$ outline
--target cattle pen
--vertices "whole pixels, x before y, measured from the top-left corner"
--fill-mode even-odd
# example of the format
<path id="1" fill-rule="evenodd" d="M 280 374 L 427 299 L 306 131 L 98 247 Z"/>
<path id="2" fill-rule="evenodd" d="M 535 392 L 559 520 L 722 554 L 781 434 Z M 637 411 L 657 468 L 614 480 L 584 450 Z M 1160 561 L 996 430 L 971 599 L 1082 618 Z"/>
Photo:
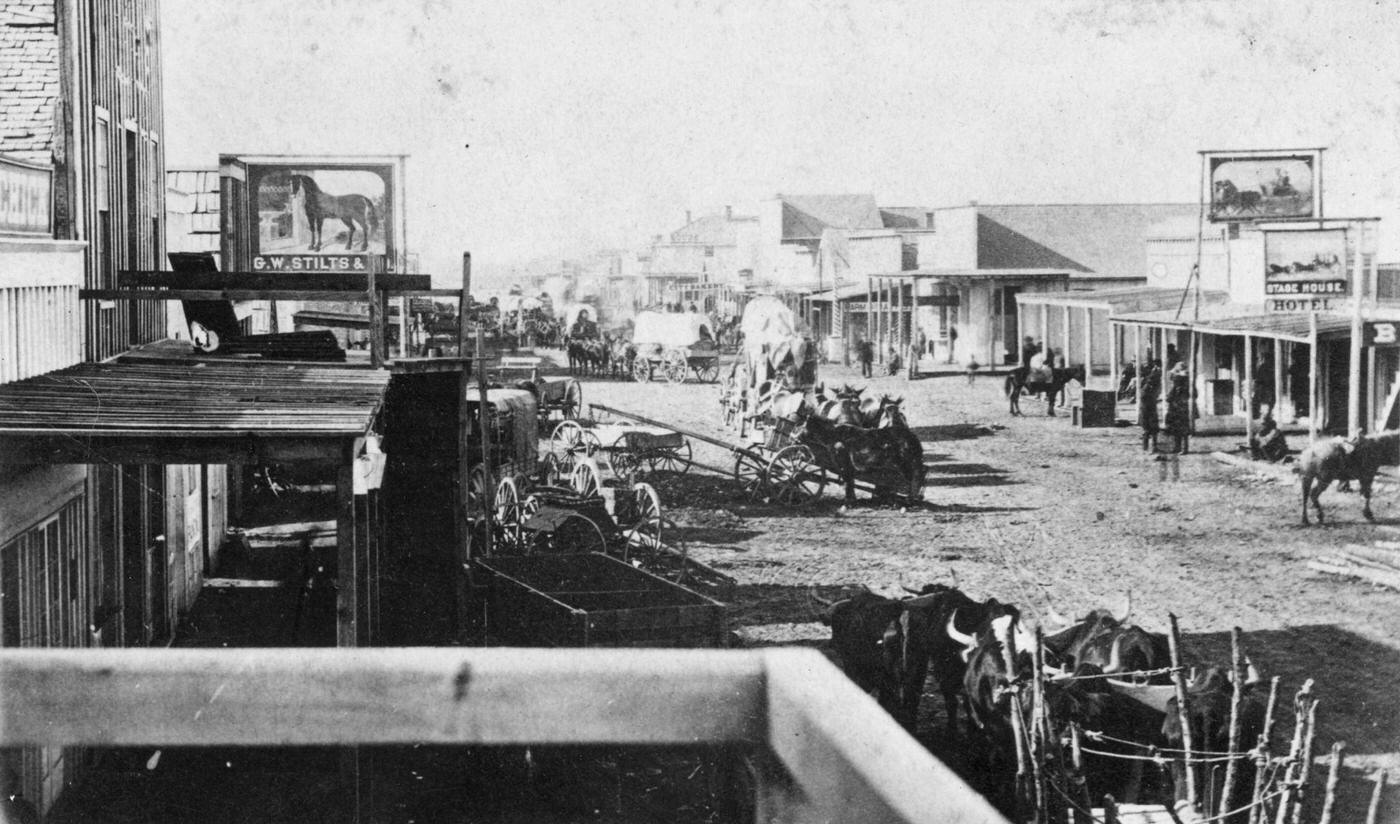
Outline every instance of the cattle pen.
<path id="1" fill-rule="evenodd" d="M 731 754 L 727 790 L 744 808 L 736 820 L 767 822 L 859 821 L 874 824 L 1005 821 L 988 803 L 885 716 L 875 705 L 814 651 L 440 649 L 283 649 L 198 650 L 0 650 L 0 746 L 192 748 L 334 746 L 341 754 L 340 788 L 325 814 L 351 821 L 385 820 L 372 777 L 376 751 L 394 745 L 494 746 L 533 745 L 697 746 Z M 468 811 L 471 799 L 463 799 L 454 816 Z M 256 802 L 243 798 L 244 813 Z"/>

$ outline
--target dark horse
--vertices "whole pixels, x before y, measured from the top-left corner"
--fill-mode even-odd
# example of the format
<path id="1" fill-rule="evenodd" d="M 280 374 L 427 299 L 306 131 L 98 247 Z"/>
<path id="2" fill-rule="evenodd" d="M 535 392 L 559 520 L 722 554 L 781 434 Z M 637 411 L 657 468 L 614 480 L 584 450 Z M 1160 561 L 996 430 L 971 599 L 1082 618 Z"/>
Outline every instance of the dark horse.
<path id="1" fill-rule="evenodd" d="M 1303 451 L 1298 460 L 1298 470 L 1301 477 L 1302 499 L 1302 523 L 1308 524 L 1307 506 L 1310 500 L 1316 510 L 1318 523 L 1322 523 L 1324 516 L 1318 497 L 1334 481 L 1358 480 L 1364 501 L 1363 514 L 1367 520 L 1374 520 L 1370 503 L 1373 480 L 1380 466 L 1395 466 L 1400 463 L 1400 431 L 1386 431 L 1347 442 L 1337 438 L 1316 442 Z"/>
<path id="2" fill-rule="evenodd" d="M 322 191 L 313 179 L 305 175 L 290 175 L 293 201 L 300 199 L 311 231 L 310 251 L 322 250 L 322 223 L 329 218 L 340 219 L 349 229 L 346 251 L 354 249 L 354 239 L 357 223 L 361 229 L 362 238 L 359 247 L 361 251 L 367 251 L 370 234 L 379 224 L 377 211 L 371 199 L 362 194 L 331 195 Z"/>
<path id="3" fill-rule="evenodd" d="M 1047 416 L 1054 416 L 1054 410 L 1057 400 L 1070 380 L 1078 380 L 1081 384 L 1085 383 L 1085 369 L 1083 365 L 1051 369 L 1052 378 L 1047 384 L 1040 375 L 1037 380 L 1028 380 L 1031 371 L 1028 366 L 1022 365 L 1012 370 L 1007 376 L 1005 382 L 1005 392 L 1009 400 L 1010 412 L 1013 416 L 1022 414 L 1019 404 L 1019 398 L 1023 392 L 1045 393 L 1047 400 Z"/>

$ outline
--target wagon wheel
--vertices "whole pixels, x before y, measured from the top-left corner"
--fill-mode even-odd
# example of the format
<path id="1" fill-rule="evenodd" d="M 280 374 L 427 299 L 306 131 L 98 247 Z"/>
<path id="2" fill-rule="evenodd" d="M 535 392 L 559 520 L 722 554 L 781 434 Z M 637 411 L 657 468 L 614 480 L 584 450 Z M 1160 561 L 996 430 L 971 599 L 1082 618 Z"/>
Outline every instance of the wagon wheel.
<path id="1" fill-rule="evenodd" d="M 702 382 L 717 382 L 719 378 L 720 370 L 718 359 L 710 359 L 698 364 L 695 370 L 697 379 Z"/>
<path id="2" fill-rule="evenodd" d="M 658 447 L 648 450 L 643 457 L 651 472 L 669 472 L 677 474 L 685 474 L 691 466 L 692 448 L 688 439 L 683 439 L 680 446 L 674 447 Z"/>
<path id="3" fill-rule="evenodd" d="M 485 504 L 487 483 L 486 468 L 484 464 L 478 464 L 470 470 L 467 483 L 466 497 L 468 517 L 475 519 L 485 515 Z"/>
<path id="4" fill-rule="evenodd" d="M 812 451 L 806 445 L 796 444 L 780 449 L 767 466 L 767 479 L 772 488 L 772 495 L 778 502 L 789 505 L 807 505 L 820 497 L 826 484 L 826 474 L 816 463 Z"/>
<path id="5" fill-rule="evenodd" d="M 662 366 L 664 376 L 669 384 L 676 385 L 684 382 L 689 368 L 686 357 L 683 353 L 673 350 L 666 353 Z"/>
<path id="6" fill-rule="evenodd" d="M 596 462 L 592 458 L 582 457 L 577 460 L 570 478 L 570 484 L 577 494 L 583 497 L 594 497 L 600 494 L 601 483 L 600 472 Z"/>
<path id="7" fill-rule="evenodd" d="M 620 478 L 630 481 L 633 475 L 639 471 L 641 462 L 629 445 L 628 433 L 624 433 L 614 442 L 611 448 L 611 465 L 613 473 Z"/>
<path id="8" fill-rule="evenodd" d="M 570 379 L 566 384 L 563 398 L 559 407 L 562 417 L 567 420 L 577 418 L 583 408 L 583 391 L 580 383 L 575 379 Z"/>
<path id="9" fill-rule="evenodd" d="M 582 437 L 583 428 L 575 421 L 567 420 L 558 424 L 550 435 L 549 442 L 549 453 L 558 456 L 573 452 Z"/>
<path id="10" fill-rule="evenodd" d="M 634 359 L 632 370 L 632 375 L 635 381 L 643 383 L 649 382 L 652 377 L 652 364 L 646 357 L 639 356 Z"/>
<path id="11" fill-rule="evenodd" d="M 739 485 L 742 492 L 750 500 L 759 500 L 765 497 L 767 493 L 766 467 L 760 457 L 748 452 L 736 452 L 734 476 Z"/>
<path id="12" fill-rule="evenodd" d="M 541 463 L 540 479 L 543 486 L 559 486 L 571 475 L 573 468 L 572 454 L 556 455 L 552 453 L 546 453 Z"/>
<path id="13" fill-rule="evenodd" d="M 518 485 L 512 477 L 504 477 L 497 486 L 495 497 L 495 518 L 500 531 L 502 548 L 514 551 L 520 549 L 521 539 L 521 505 Z"/>
<path id="14" fill-rule="evenodd" d="M 628 560 L 628 553 L 633 547 L 653 556 L 660 552 L 662 545 L 662 523 L 660 498 L 653 486 L 646 483 L 637 483 L 632 486 L 633 504 L 633 515 L 636 519 L 628 528 L 630 534 L 624 553 L 623 559 Z"/>

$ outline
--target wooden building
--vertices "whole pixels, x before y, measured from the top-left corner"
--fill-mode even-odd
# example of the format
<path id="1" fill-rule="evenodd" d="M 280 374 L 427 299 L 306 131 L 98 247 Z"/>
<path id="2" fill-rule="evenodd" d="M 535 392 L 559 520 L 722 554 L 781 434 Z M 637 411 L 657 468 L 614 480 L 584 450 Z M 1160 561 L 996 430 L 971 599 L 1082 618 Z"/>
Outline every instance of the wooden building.
<path id="1" fill-rule="evenodd" d="M 163 304 L 132 300 L 79 301 L 80 289 L 114 286 L 120 269 L 153 267 L 163 256 L 163 132 L 158 0 L 0 0 L 0 156 L 8 193 L 23 192 L 31 219 L 0 225 L 0 386 L 26 380 L 85 361 L 99 361 L 166 334 Z M 0 585 L 5 606 L 0 642 L 7 646 L 157 645 L 170 636 L 178 605 L 189 589 L 170 577 L 171 559 L 189 549 L 169 526 L 174 522 L 205 534 L 222 526 L 218 514 L 193 520 L 186 505 L 205 516 L 212 492 L 200 467 L 107 464 L 95 461 L 7 467 L 0 477 Z M 81 761 L 81 753 L 32 749 L 0 753 L 0 769 L 18 778 L 24 794 L 45 809 Z"/>

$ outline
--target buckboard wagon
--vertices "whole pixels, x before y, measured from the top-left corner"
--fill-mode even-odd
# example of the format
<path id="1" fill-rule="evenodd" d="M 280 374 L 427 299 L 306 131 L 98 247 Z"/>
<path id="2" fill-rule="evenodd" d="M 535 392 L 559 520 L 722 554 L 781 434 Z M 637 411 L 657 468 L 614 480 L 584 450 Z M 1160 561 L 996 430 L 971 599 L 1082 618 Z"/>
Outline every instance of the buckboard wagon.
<path id="1" fill-rule="evenodd" d="M 695 313 L 668 313 L 645 311 L 636 316 L 632 342 L 636 352 L 632 367 L 633 378 L 639 382 L 649 382 L 658 371 L 670 384 L 683 383 L 691 372 L 700 382 L 716 382 L 720 375 L 719 348 L 708 317 Z"/>
<path id="2" fill-rule="evenodd" d="M 485 627 L 489 642 L 510 645 L 594 647 L 721 647 L 728 641 L 724 604 L 612 557 L 594 552 L 485 558 L 473 562 L 480 583 L 486 586 Z"/>

